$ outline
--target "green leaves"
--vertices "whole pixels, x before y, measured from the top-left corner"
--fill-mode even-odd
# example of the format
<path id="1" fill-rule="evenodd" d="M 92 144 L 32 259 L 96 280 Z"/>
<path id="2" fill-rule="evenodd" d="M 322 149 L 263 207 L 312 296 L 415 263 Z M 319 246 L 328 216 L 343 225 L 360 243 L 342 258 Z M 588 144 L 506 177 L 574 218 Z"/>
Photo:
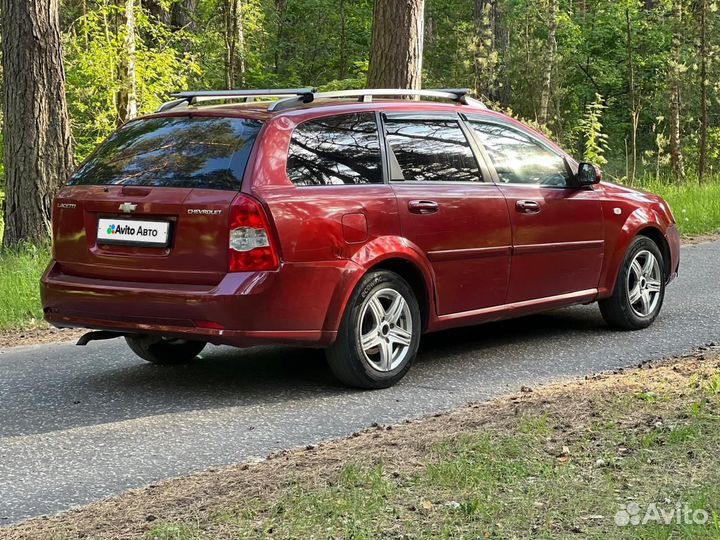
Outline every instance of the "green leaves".
<path id="1" fill-rule="evenodd" d="M 594 101 L 587 105 L 585 115 L 578 125 L 578 130 L 584 140 L 584 147 L 583 160 L 601 166 L 607 164 L 607 159 L 603 156 L 608 149 L 608 137 L 603 131 L 603 125 L 601 121 L 603 113 L 607 108 L 601 95 L 596 93 Z"/>
<path id="2" fill-rule="evenodd" d="M 64 36 L 68 101 L 75 140 L 76 156 L 80 162 L 103 140 L 114 131 L 116 124 L 114 97 L 119 85 L 115 75 L 118 60 L 127 53 L 123 48 L 123 30 L 114 22 L 119 9 L 111 5 L 98 5 L 73 21 Z M 188 51 L 198 39 L 195 35 L 183 30 L 174 30 L 160 22 L 149 18 L 144 8 L 136 4 L 136 82 L 138 98 L 138 113 L 143 114 L 155 111 L 171 92 L 188 88 L 190 77 L 200 76 L 202 71 L 193 53 Z"/>

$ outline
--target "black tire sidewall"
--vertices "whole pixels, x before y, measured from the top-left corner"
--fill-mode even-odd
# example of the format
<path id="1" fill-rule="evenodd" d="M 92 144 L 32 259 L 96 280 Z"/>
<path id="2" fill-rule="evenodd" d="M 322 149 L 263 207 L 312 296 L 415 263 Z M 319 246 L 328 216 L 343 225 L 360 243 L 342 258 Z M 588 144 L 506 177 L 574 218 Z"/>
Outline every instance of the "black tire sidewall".
<path id="1" fill-rule="evenodd" d="M 419 307 L 416 297 L 408 283 L 401 276 L 389 271 L 376 271 L 365 276 L 357 287 L 352 296 L 342 324 L 341 334 L 336 345 L 342 348 L 355 382 L 353 385 L 369 388 L 383 388 L 391 386 L 401 379 L 410 368 L 419 348 L 422 321 Z M 375 369 L 368 363 L 362 350 L 358 333 L 358 319 L 367 300 L 377 291 L 386 288 L 390 288 L 400 293 L 408 304 L 412 320 L 412 334 L 410 348 L 403 363 L 391 371 L 381 372 Z"/>
<path id="2" fill-rule="evenodd" d="M 661 310 L 664 301 L 665 287 L 665 280 L 664 259 L 660 250 L 656 244 L 650 239 L 643 236 L 635 238 L 627 252 L 617 280 L 615 295 L 623 316 L 626 317 L 633 327 L 638 328 L 644 328 L 652 324 Z M 632 261 L 639 252 L 645 250 L 650 251 L 656 258 L 661 269 L 660 290 L 660 297 L 656 307 L 653 312 L 644 317 L 639 316 L 633 309 L 630 303 L 629 297 L 629 293 L 626 286 Z"/>

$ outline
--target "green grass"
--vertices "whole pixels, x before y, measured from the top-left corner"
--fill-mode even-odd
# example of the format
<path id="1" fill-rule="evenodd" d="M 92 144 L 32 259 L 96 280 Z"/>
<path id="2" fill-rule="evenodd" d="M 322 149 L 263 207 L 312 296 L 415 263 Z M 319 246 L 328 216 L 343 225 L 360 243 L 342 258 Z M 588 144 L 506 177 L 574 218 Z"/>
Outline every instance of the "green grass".
<path id="1" fill-rule="evenodd" d="M 0 296 L 2 303 L 0 310 L 0 330 L 7 330 L 33 327 L 42 321 L 42 314 L 39 295 L 39 280 L 51 257 L 49 246 L 24 246 L 13 250 L 6 250 L 0 251 Z"/>
<path id="2" fill-rule="evenodd" d="M 663 197 L 669 204 L 676 218 L 680 232 L 686 236 L 710 234 L 720 231 L 720 177 L 716 177 L 700 185 L 696 179 L 690 178 L 684 183 L 670 183 L 666 181 L 659 182 L 652 178 L 642 180 L 636 183 L 636 187 L 655 193 Z"/>

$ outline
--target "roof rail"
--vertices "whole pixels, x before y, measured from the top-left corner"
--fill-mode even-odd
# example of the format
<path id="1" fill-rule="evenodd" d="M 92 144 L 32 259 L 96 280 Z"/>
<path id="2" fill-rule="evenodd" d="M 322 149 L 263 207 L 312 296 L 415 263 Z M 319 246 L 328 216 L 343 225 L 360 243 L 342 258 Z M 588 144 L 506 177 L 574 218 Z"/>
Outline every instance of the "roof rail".
<path id="1" fill-rule="evenodd" d="M 469 96 L 470 90 L 466 88 L 452 89 L 366 89 L 323 92 L 317 92 L 311 86 L 301 88 L 271 89 L 205 91 L 193 91 L 179 92 L 171 95 L 176 99 L 162 105 L 157 112 L 162 112 L 178 107 L 192 105 L 199 102 L 229 99 L 242 99 L 247 102 L 259 97 L 264 98 L 283 98 L 271 103 L 268 107 L 268 112 L 275 112 L 291 108 L 304 103 L 310 103 L 316 99 L 355 98 L 362 102 L 371 102 L 374 97 L 401 97 L 408 96 L 427 97 L 448 99 L 462 104 L 475 106 L 481 108 L 487 108 L 483 103 Z"/>
<path id="2" fill-rule="evenodd" d="M 247 102 L 259 97 L 266 98 L 276 97 L 279 98 L 286 98 L 279 101 L 287 101 L 292 100 L 293 104 L 298 103 L 307 103 L 313 100 L 315 89 L 311 87 L 305 87 L 301 88 L 263 89 L 235 90 L 205 91 L 187 91 L 170 94 L 176 99 L 163 104 L 157 112 L 165 111 L 176 107 L 192 105 L 199 102 L 229 99 L 242 99 Z M 271 104 L 271 107 L 275 106 L 278 102 Z M 272 107 L 270 110 L 279 110 Z"/>
<path id="3" fill-rule="evenodd" d="M 388 97 L 394 96 L 401 97 L 407 96 L 430 97 L 447 99 L 467 105 L 471 105 L 482 108 L 487 108 L 483 103 L 468 96 L 470 90 L 466 88 L 460 88 L 457 89 L 364 89 L 322 92 L 314 93 L 314 99 L 355 98 L 362 102 L 371 102 L 375 96 Z M 294 106 L 297 102 L 297 98 L 290 98 L 273 103 L 268 110 L 273 111 L 285 109 Z"/>

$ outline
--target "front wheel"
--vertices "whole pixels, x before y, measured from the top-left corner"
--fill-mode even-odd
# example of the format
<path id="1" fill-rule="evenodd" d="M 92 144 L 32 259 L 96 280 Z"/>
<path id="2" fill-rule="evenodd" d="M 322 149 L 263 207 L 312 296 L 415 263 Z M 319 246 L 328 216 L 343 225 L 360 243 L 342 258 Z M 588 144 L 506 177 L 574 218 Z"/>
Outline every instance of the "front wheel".
<path id="1" fill-rule="evenodd" d="M 189 340 L 149 335 L 126 335 L 125 338 L 128 345 L 133 352 L 141 358 L 151 363 L 163 365 L 175 365 L 188 363 L 197 357 L 197 356 L 206 346 L 206 342 L 193 341 Z"/>
<path id="2" fill-rule="evenodd" d="M 418 302 L 411 288 L 403 278 L 391 271 L 374 271 L 363 278 L 351 297 L 342 320 L 336 341 L 326 352 L 329 365 L 336 377 L 343 383 L 349 386 L 367 389 L 387 388 L 395 384 L 406 374 L 416 355 L 420 341 L 421 319 Z"/>
<path id="3" fill-rule="evenodd" d="M 613 295 L 609 298 L 598 302 L 604 319 L 610 326 L 627 330 L 635 330 L 645 328 L 651 325 L 659 314 L 664 299 L 665 287 L 664 260 L 661 252 L 657 245 L 650 239 L 644 236 L 638 236 L 630 244 L 618 276 Z"/>

